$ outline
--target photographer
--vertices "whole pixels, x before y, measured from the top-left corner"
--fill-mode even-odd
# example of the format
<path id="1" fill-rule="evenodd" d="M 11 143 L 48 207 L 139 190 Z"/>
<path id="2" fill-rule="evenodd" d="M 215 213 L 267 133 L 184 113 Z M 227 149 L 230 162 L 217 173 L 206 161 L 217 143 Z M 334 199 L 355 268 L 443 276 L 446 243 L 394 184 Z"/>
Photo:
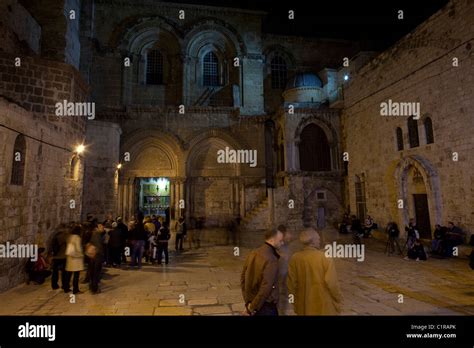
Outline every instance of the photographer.
<path id="1" fill-rule="evenodd" d="M 395 245 L 398 249 L 399 255 L 403 255 L 403 253 L 400 247 L 399 242 L 399 236 L 400 232 L 398 226 L 395 222 L 391 222 L 387 225 L 388 241 L 387 250 L 389 255 L 395 252 Z"/>

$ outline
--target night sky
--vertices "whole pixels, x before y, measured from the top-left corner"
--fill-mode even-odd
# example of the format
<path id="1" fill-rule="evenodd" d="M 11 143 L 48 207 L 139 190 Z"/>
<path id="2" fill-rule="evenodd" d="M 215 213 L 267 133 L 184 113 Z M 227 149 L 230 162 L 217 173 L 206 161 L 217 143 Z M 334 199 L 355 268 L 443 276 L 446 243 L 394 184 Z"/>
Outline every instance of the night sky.
<path id="1" fill-rule="evenodd" d="M 381 50 L 386 48 L 408 33 L 434 13 L 448 3 L 448 0 L 381 0 L 377 2 L 373 0 L 357 0 L 347 1 L 330 0 L 326 1 L 316 0 L 296 0 L 286 1 L 278 0 L 274 1 L 244 0 L 239 1 L 225 0 L 176 0 L 171 2 L 240 8 L 269 12 L 262 27 L 265 32 L 281 34 L 356 40 L 362 43 L 364 49 L 372 49 Z M 295 21 L 288 21 L 288 9 L 295 10 Z M 397 16 L 400 9 L 404 11 L 404 20 L 399 20 Z"/>

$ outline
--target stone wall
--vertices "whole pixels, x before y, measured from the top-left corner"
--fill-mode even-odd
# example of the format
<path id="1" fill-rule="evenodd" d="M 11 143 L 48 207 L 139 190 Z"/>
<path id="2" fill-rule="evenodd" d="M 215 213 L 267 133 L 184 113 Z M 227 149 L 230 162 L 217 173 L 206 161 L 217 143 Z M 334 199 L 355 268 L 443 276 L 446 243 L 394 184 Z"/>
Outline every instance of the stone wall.
<path id="1" fill-rule="evenodd" d="M 83 212 L 83 219 L 85 220 L 87 214 L 92 214 L 99 219 L 99 221 L 105 220 L 107 214 L 112 213 L 115 219 L 117 213 L 118 187 L 118 173 L 117 166 L 120 162 L 119 155 L 121 129 L 117 124 L 99 121 L 89 121 L 87 125 L 86 142 L 86 150 L 84 154 L 85 162 L 85 181 L 83 203 L 84 207 Z"/>
<path id="2" fill-rule="evenodd" d="M 466 0 L 454 0 L 422 24 L 413 32 L 374 59 L 353 76 L 345 91 L 345 107 L 343 113 L 344 137 L 344 150 L 350 154 L 348 184 L 351 210 L 355 213 L 355 176 L 365 177 L 367 210 L 381 226 L 393 219 L 403 225 L 407 223 L 407 218 L 413 216 L 413 199 L 406 183 L 409 169 L 416 168 L 421 174 L 427 191 L 432 230 L 436 222 L 445 225 L 451 219 L 471 234 L 474 229 L 474 177 L 473 140 L 474 124 L 472 117 L 474 86 L 473 52 L 474 2 Z M 421 116 L 418 121 L 419 147 L 409 147 L 407 116 L 381 116 L 381 103 L 390 100 L 397 102 L 420 102 Z M 423 123 L 428 116 L 432 119 L 435 143 L 427 144 Z M 397 151 L 396 127 L 402 128 L 404 151 Z M 398 209 L 397 199 L 404 199 L 404 209 Z M 453 160 L 453 152 L 458 153 L 458 161 Z M 458 66 L 453 66 L 453 58 L 458 59 Z"/>
<path id="3" fill-rule="evenodd" d="M 63 129 L 48 121 L 43 117 L 36 117 L 30 112 L 0 96 L 0 243 L 7 242 L 21 244 L 27 244 L 34 243 L 45 247 L 55 228 L 61 223 L 79 220 L 81 215 L 83 160 L 79 160 L 78 174 L 75 178 L 70 176 L 71 171 L 72 149 L 81 134 L 77 131 L 68 135 Z M 25 274 L 23 270 L 26 259 L 0 259 L 0 291 L 13 286 L 24 280 Z M 26 137 L 25 175 L 23 186 L 11 185 L 12 168 L 15 138 L 21 133 Z"/>
<path id="4" fill-rule="evenodd" d="M 88 89 L 78 72 L 71 66 L 60 62 L 44 59 L 36 54 L 39 48 L 40 36 L 43 32 L 29 13 L 15 1 L 6 1 L 11 8 L 2 3 L 0 13 L 10 18 L 0 20 L 0 33 L 2 44 L 0 48 L 0 243 L 10 242 L 16 244 L 36 244 L 40 247 L 47 247 L 55 228 L 61 223 L 81 220 L 84 159 L 74 153 L 75 147 L 84 141 L 85 131 L 85 117 L 59 117 L 55 115 L 55 104 L 65 99 L 74 102 L 81 102 L 87 100 Z M 26 259 L 0 259 L 0 291 L 16 285 L 25 279 L 24 267 Z M 25 141 L 25 153 L 21 156 L 25 162 L 24 176 L 20 183 L 12 182 L 15 140 L 21 133 Z M 47 46 L 48 38 L 41 35 L 41 42 Z"/>

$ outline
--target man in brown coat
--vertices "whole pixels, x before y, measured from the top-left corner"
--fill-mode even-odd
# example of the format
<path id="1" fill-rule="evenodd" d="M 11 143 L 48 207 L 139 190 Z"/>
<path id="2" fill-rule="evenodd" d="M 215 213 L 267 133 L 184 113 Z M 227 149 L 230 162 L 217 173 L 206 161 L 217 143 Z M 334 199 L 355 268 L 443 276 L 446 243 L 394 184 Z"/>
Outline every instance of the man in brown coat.
<path id="1" fill-rule="evenodd" d="M 303 250 L 295 253 L 290 259 L 287 284 L 289 293 L 294 295 L 294 308 L 297 315 L 336 315 L 340 313 L 342 304 L 342 295 L 338 283 L 334 261 L 330 258 L 326 258 L 325 253 L 319 250 L 320 242 L 319 234 L 313 228 L 309 228 L 301 233 L 300 240 L 305 246 Z"/>
<path id="2" fill-rule="evenodd" d="M 273 230 L 266 233 L 265 238 L 265 242 L 262 246 L 255 250 L 247 257 L 241 276 L 241 287 L 246 309 L 244 315 L 254 315 L 261 316 L 268 315 L 277 316 L 278 312 L 277 307 L 279 295 L 278 284 L 278 263 L 279 255 L 277 251 L 281 246 L 283 241 L 283 233 L 277 230 Z"/>

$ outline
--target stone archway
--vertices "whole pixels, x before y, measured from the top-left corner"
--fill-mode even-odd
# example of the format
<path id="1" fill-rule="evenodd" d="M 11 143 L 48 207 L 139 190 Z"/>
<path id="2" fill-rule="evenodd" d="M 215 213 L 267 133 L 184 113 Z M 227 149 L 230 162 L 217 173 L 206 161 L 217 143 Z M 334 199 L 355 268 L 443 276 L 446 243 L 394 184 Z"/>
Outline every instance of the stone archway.
<path id="1" fill-rule="evenodd" d="M 427 238 L 431 237 L 431 229 L 436 224 L 441 223 L 442 217 L 442 213 L 441 194 L 439 178 L 435 169 L 429 161 L 419 156 L 410 156 L 400 160 L 394 172 L 394 177 L 396 181 L 398 197 L 397 198 L 397 206 L 399 199 L 403 200 L 403 208 L 398 209 L 399 215 L 399 221 L 402 226 L 407 225 L 410 218 L 414 218 L 420 213 L 415 210 L 424 204 L 428 206 L 428 212 L 425 212 L 429 219 L 430 231 L 423 231 L 421 236 Z M 426 199 L 426 203 L 422 203 L 423 199 Z"/>
<path id="2" fill-rule="evenodd" d="M 300 163 L 300 146 L 302 139 L 302 135 L 304 131 L 307 127 L 312 125 L 316 126 L 320 128 L 324 134 L 327 140 L 327 144 L 329 147 L 329 163 L 330 171 L 333 171 L 339 169 L 339 147 L 338 143 L 339 139 L 338 135 L 336 131 L 330 123 L 323 119 L 317 116 L 313 115 L 308 117 L 303 118 L 299 123 L 296 129 L 294 134 L 294 138 L 293 151 L 295 155 L 293 159 L 293 167 L 297 170 L 301 170 Z"/>
<path id="3" fill-rule="evenodd" d="M 172 220 L 179 211 L 179 205 L 180 201 L 184 201 L 185 194 L 184 189 L 184 172 L 183 149 L 182 142 L 178 139 L 167 133 L 154 129 L 147 129 L 134 132 L 125 136 L 121 147 L 122 167 L 120 171 L 119 182 L 118 209 L 120 214 L 127 220 L 133 216 L 138 208 L 139 192 L 138 194 L 139 182 L 137 181 L 147 178 L 166 178 L 169 182 L 170 214 Z"/>
<path id="4" fill-rule="evenodd" d="M 231 136 L 217 132 L 210 132 L 196 136 L 190 143 L 186 164 L 186 213 L 187 217 L 192 218 L 205 217 L 206 227 L 225 227 L 240 213 L 242 192 L 243 186 L 239 179 L 240 173 L 240 164 L 236 163 L 218 163 L 218 151 L 225 150 L 226 147 L 230 149 L 239 149 L 242 147 Z"/>

